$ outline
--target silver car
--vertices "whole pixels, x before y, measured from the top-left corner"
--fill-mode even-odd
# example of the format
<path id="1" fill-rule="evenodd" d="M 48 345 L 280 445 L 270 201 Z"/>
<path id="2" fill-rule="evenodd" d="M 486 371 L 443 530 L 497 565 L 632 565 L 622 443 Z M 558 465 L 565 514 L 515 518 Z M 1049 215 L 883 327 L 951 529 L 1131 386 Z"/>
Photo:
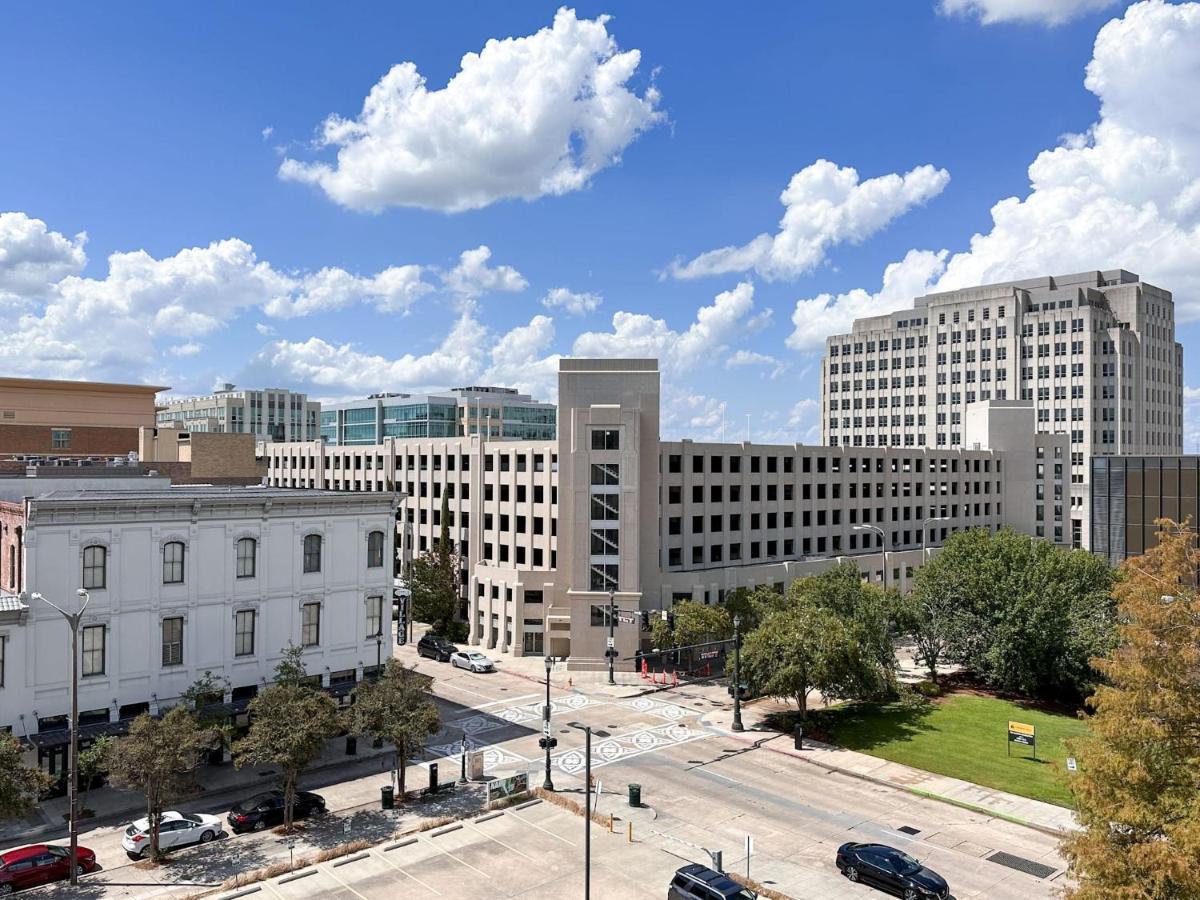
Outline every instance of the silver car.
<path id="1" fill-rule="evenodd" d="M 493 661 L 482 653 L 471 651 L 460 651 L 451 655 L 450 662 L 453 667 L 463 668 L 473 672 L 485 672 L 494 671 L 495 667 Z"/>

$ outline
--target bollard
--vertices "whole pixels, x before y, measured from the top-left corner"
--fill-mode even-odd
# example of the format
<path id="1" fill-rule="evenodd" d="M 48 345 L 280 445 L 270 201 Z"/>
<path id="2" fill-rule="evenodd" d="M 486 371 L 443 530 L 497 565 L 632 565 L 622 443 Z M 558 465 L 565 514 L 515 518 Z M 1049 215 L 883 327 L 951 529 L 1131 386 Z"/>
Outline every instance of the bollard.
<path id="1" fill-rule="evenodd" d="M 610 812 L 608 824 L 608 829 L 609 833 L 614 833 L 614 814 Z"/>
<path id="2" fill-rule="evenodd" d="M 429 767 L 429 784 L 428 793 L 431 795 L 436 795 L 438 790 L 438 763 L 431 763 Z"/>
<path id="3" fill-rule="evenodd" d="M 803 750 L 803 738 L 804 734 L 802 725 L 797 723 L 794 728 L 794 749 L 799 750 Z"/>
<path id="4" fill-rule="evenodd" d="M 631 821 L 627 823 L 627 843 L 633 843 L 633 822 Z"/>

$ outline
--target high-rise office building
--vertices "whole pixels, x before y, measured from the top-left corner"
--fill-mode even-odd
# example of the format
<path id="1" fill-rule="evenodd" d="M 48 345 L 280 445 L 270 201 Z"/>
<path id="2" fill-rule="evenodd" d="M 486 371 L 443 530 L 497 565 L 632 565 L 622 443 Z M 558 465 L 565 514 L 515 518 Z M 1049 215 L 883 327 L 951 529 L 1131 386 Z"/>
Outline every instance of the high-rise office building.
<path id="1" fill-rule="evenodd" d="M 170 400 L 156 413 L 157 424 L 162 427 L 178 427 L 193 432 L 251 433 L 261 442 L 317 440 L 321 403 L 307 400 L 307 395 L 279 388 L 267 388 L 259 390 L 237 390 L 235 385 L 227 383 L 210 396 Z"/>
<path id="2" fill-rule="evenodd" d="M 327 445 L 344 446 L 379 444 L 386 437 L 403 438 L 448 437 L 476 434 L 485 436 L 526 440 L 542 440 L 555 438 L 556 407 L 510 388 L 487 386 L 473 386 L 426 394 L 382 393 L 360 400 L 324 405 L 320 417 L 320 437 Z"/>
<path id="3" fill-rule="evenodd" d="M 822 437 L 826 444 L 859 447 L 954 447 L 964 444 L 963 422 L 970 405 L 993 400 L 1017 400 L 1033 404 L 1037 431 L 1067 433 L 1070 444 L 1069 540 L 1076 546 L 1088 545 L 1088 467 L 1091 456 L 1176 454 L 1182 451 L 1183 346 L 1176 342 L 1172 294 L 1123 269 L 1027 279 L 916 297 L 913 308 L 855 321 L 849 333 L 828 337 L 822 374 Z"/>

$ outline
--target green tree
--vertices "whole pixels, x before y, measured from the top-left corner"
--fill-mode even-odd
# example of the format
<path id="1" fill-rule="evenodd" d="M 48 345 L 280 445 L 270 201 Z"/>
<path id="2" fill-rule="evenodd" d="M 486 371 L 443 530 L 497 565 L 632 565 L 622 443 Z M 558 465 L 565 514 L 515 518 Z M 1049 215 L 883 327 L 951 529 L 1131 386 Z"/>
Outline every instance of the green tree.
<path id="1" fill-rule="evenodd" d="M 687 646 L 703 642 L 729 639 L 732 635 L 732 617 L 726 609 L 692 601 L 681 601 L 672 608 L 674 628 L 660 616 L 651 620 L 651 636 L 654 646 L 661 648 L 676 646 Z"/>
<path id="2" fill-rule="evenodd" d="M 877 685 L 872 692 L 889 692 L 895 689 L 895 656 L 893 635 L 897 594 L 867 583 L 856 565 L 848 562 L 832 567 L 817 575 L 799 579 L 791 584 L 783 602 L 786 607 L 800 600 L 809 600 L 836 615 L 848 631 L 850 639 L 858 644 L 863 665 L 873 664 L 873 675 L 868 680 Z"/>
<path id="3" fill-rule="evenodd" d="M 320 754 L 326 740 L 339 732 L 341 724 L 336 704 L 328 695 L 303 684 L 278 683 L 264 689 L 250 702 L 249 711 L 251 725 L 247 735 L 235 743 L 233 749 L 235 765 L 240 768 L 246 765 L 274 765 L 280 769 L 280 781 L 284 796 L 284 830 L 291 831 L 296 789 L 299 778 Z"/>
<path id="4" fill-rule="evenodd" d="M 960 613 L 960 591 L 955 588 L 951 578 L 929 579 L 922 575 L 927 566 L 917 570 L 915 586 L 908 594 L 897 596 L 894 609 L 899 630 L 913 640 L 915 661 L 926 668 L 930 681 L 935 685 L 939 684 L 938 668 L 950 660 L 951 638 L 955 631 Z"/>
<path id="5" fill-rule="evenodd" d="M 758 586 L 752 590 L 747 588 L 737 588 L 727 594 L 723 605 L 731 617 L 735 615 L 740 616 L 740 632 L 746 635 L 755 629 L 765 612 L 778 607 L 784 601 L 784 594 L 772 586 Z"/>
<path id="6" fill-rule="evenodd" d="M 352 731 L 391 743 L 394 748 L 394 777 L 401 801 L 405 798 L 406 784 L 405 775 L 407 764 L 423 750 L 426 739 L 439 731 L 441 726 L 439 714 L 430 694 L 432 679 L 406 667 L 395 659 L 388 659 L 383 674 L 377 681 L 360 684 L 355 690 L 354 703 L 350 710 Z"/>
<path id="7" fill-rule="evenodd" d="M 312 679 L 308 674 L 303 658 L 303 648 L 290 642 L 281 652 L 281 658 L 274 668 L 274 684 L 279 685 L 306 687 L 312 688 Z"/>
<path id="8" fill-rule="evenodd" d="M 1110 650 L 1115 636 L 1115 607 L 1111 592 L 1116 573 L 1100 558 L 1082 550 L 1071 551 L 1006 529 L 994 534 L 983 528 L 952 535 L 940 554 L 919 570 L 917 590 L 926 598 L 956 598 L 957 612 L 943 623 L 947 657 L 970 668 L 991 686 L 1032 695 L 1076 699 L 1089 692 L 1096 679 L 1089 660 Z"/>
<path id="9" fill-rule="evenodd" d="M 1157 545 L 1143 556 L 1125 561 L 1115 591 L 1119 607 L 1117 646 L 1093 664 L 1106 679 L 1090 699 L 1089 734 L 1069 744 L 1080 766 L 1069 782 L 1083 830 L 1069 835 L 1062 845 L 1075 883 L 1066 893 L 1073 900 L 1169 900 L 1200 897 L 1200 767 L 1200 601 L 1196 593 L 1196 573 L 1200 570 L 1195 531 L 1161 519 Z"/>
<path id="10" fill-rule="evenodd" d="M 83 815 L 92 815 L 86 806 L 86 800 L 92 784 L 95 778 L 107 770 L 115 742 L 114 738 L 106 734 L 95 739 L 88 748 L 79 750 L 77 757 L 79 783 L 81 790 L 80 806 Z"/>
<path id="11" fill-rule="evenodd" d="M 33 808 L 40 794 L 51 787 L 53 780 L 50 775 L 37 768 L 24 764 L 22 744 L 18 738 L 8 733 L 0 732 L 0 820 L 22 816 Z"/>
<path id="12" fill-rule="evenodd" d="M 228 684 L 227 679 L 207 669 L 202 676 L 195 680 L 180 696 L 192 710 L 200 727 L 212 736 L 210 752 L 223 751 L 232 739 L 235 730 L 222 704 Z"/>
<path id="13" fill-rule="evenodd" d="M 194 787 L 194 772 L 203 754 L 211 746 L 212 735 L 200 728 L 188 709 L 181 705 L 172 708 L 158 720 L 143 712 L 133 721 L 127 736 L 116 739 L 106 762 L 110 782 L 114 787 L 142 792 L 145 798 L 150 834 L 149 847 L 142 853 L 156 859 L 161 857 L 159 846 L 159 831 L 161 816 L 167 804 Z"/>
<path id="14" fill-rule="evenodd" d="M 415 619 L 429 623 L 435 632 L 445 633 L 450 623 L 456 620 L 459 604 L 459 579 L 460 561 L 449 533 L 448 495 L 443 494 L 441 507 L 439 539 L 433 548 L 411 562 L 408 579 L 413 615 Z"/>

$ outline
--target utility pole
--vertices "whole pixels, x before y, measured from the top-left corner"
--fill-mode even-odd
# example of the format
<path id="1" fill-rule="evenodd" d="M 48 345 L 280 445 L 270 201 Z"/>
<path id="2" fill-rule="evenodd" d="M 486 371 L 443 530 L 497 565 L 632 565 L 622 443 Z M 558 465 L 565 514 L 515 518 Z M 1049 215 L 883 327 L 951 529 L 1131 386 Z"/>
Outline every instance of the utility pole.
<path id="1" fill-rule="evenodd" d="M 66 619 L 70 632 L 70 702 L 68 764 L 68 798 L 70 881 L 71 886 L 78 886 L 78 866 L 77 861 L 78 839 L 78 703 L 79 664 L 78 633 L 80 623 L 90 599 L 88 592 L 81 588 L 75 593 L 83 600 L 78 612 L 69 613 L 47 599 L 41 593 L 33 592 L 32 597 L 46 602 Z"/>
<path id="2" fill-rule="evenodd" d="M 543 736 L 542 741 L 545 751 L 545 774 L 543 789 L 549 791 L 554 790 L 551 774 L 551 751 L 558 741 L 551 737 L 551 729 L 550 725 L 551 717 L 550 676 L 553 664 L 553 658 L 547 654 L 544 660 L 546 675 L 546 699 L 543 718 Z"/>
<path id="3" fill-rule="evenodd" d="M 744 732 L 744 727 L 741 716 L 740 695 L 741 690 L 740 669 L 740 615 L 735 615 L 733 619 L 734 633 L 734 672 L 733 695 L 733 720 L 731 728 L 735 732 Z"/>
<path id="4" fill-rule="evenodd" d="M 569 727 L 584 731 L 586 740 L 585 749 L 585 867 L 584 900 L 590 900 L 590 844 L 591 822 L 591 759 L 592 727 L 574 722 L 568 723 Z"/>
<path id="5" fill-rule="evenodd" d="M 888 563 L 887 556 L 886 535 L 883 529 L 879 526 L 866 524 L 853 525 L 853 530 L 860 531 L 871 531 L 877 533 L 880 538 L 881 557 L 883 566 L 882 573 L 882 588 L 886 593 L 888 578 Z"/>
<path id="6" fill-rule="evenodd" d="M 614 669 L 616 653 L 615 646 L 615 592 L 611 588 L 608 593 L 609 600 L 608 611 L 608 624 L 609 628 L 608 645 L 606 649 L 606 653 L 608 658 L 608 685 L 615 685 Z"/>

